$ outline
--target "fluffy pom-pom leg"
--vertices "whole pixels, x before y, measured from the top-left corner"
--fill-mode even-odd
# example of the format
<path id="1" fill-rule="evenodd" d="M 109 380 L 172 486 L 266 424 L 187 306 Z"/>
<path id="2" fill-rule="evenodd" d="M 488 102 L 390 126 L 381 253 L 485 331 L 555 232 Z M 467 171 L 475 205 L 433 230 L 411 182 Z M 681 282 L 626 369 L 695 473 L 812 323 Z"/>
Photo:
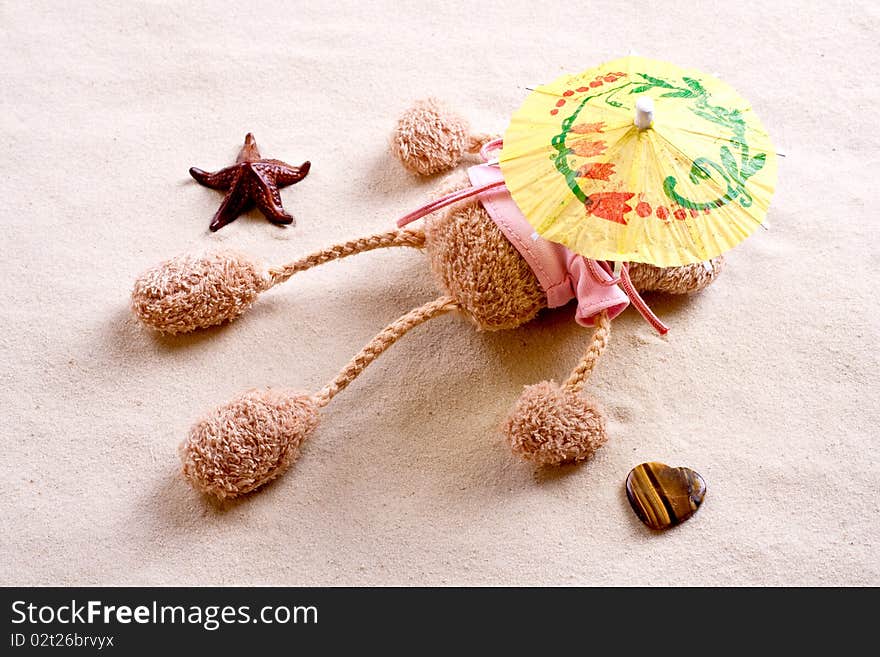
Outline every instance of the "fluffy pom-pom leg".
<path id="1" fill-rule="evenodd" d="M 286 390 L 267 389 L 248 391 L 212 411 L 192 427 L 181 449 L 184 476 L 198 490 L 222 499 L 235 497 L 251 492 L 279 476 L 298 458 L 300 445 L 316 428 L 319 418 L 319 404 L 313 397 Z"/>
<path id="2" fill-rule="evenodd" d="M 515 405 L 507 421 L 504 431 L 508 442 L 515 454 L 541 465 L 553 465 L 589 459 L 607 440 L 604 420 L 593 400 L 584 397 L 568 388 L 558 386 L 553 382 L 545 381 L 534 385 L 527 386 Z"/>
<path id="3" fill-rule="evenodd" d="M 171 334 L 185 333 L 219 324 L 237 318 L 254 302 L 261 292 L 271 286 L 271 282 L 263 266 L 251 258 L 232 250 L 221 250 L 203 255 L 182 255 L 169 260 L 143 273 L 135 282 L 131 296 L 131 308 L 136 317 L 145 325 L 160 333 Z"/>
<path id="4" fill-rule="evenodd" d="M 594 400 L 580 393 L 607 345 L 610 333 L 610 321 L 606 312 L 602 312 L 596 318 L 596 327 L 587 350 L 562 386 L 546 381 L 526 387 L 514 407 L 504 427 L 505 436 L 515 454 L 541 465 L 554 465 L 585 460 L 591 457 L 607 440 L 604 420 Z"/>

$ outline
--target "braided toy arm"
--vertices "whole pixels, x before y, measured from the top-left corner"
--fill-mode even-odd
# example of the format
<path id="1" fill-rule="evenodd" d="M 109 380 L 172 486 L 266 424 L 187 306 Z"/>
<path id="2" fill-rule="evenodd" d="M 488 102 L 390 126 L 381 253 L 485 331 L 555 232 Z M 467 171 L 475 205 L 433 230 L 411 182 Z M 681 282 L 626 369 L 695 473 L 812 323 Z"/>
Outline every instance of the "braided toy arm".
<path id="1" fill-rule="evenodd" d="M 201 255 L 187 254 L 173 258 L 141 274 L 136 281 L 132 291 L 131 306 L 134 313 L 144 324 L 160 333 L 171 334 L 185 333 L 233 320 L 247 310 L 262 292 L 288 279 L 296 273 L 333 260 L 380 248 L 401 246 L 423 248 L 426 236 L 422 230 L 401 230 L 397 229 L 353 240 L 327 248 L 285 265 L 266 269 L 263 264 L 243 254 L 227 249 Z"/>
<path id="2" fill-rule="evenodd" d="M 284 282 L 297 273 L 327 262 L 347 257 L 356 254 L 387 247 L 404 247 L 423 248 L 426 236 L 422 230 L 392 230 L 385 232 L 351 240 L 347 242 L 329 247 L 282 266 L 270 268 L 271 286 Z"/>

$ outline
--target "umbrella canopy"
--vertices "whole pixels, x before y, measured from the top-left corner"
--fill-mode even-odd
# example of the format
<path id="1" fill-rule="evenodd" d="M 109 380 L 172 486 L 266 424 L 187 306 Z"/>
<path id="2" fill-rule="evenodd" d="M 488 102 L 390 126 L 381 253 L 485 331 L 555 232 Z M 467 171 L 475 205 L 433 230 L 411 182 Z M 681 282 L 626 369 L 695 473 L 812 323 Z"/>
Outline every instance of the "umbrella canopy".
<path id="1" fill-rule="evenodd" d="M 776 152 L 767 133 L 750 106 L 731 86 L 705 73 L 635 56 L 618 59 L 576 75 L 566 75 L 533 91 L 512 118 L 505 135 L 499 161 L 507 188 L 536 233 L 591 259 L 644 262 L 662 266 L 682 265 L 708 260 L 737 245 L 763 223 L 774 190 L 777 169 Z"/>

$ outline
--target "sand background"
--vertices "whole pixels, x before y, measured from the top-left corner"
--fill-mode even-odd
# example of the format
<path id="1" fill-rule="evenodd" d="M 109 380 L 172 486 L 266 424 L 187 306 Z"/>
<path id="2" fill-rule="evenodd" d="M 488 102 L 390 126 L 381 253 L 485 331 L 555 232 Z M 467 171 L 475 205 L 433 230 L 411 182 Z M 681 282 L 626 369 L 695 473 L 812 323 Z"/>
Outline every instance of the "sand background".
<path id="1" fill-rule="evenodd" d="M 541 3 L 510 0 L 502 3 L 125 3 L 115 8 L 86 3 L 0 2 L 2 250 L 0 269 L 0 441 L 0 584 L 773 584 L 880 584 L 877 313 L 878 44 L 880 9 L 872 2 Z M 395 217 L 421 203 L 437 181 L 415 181 L 387 154 L 387 139 L 397 114 L 412 100 L 433 93 L 461 110 L 480 131 L 502 131 L 527 87 L 632 51 L 717 73 L 747 96 L 787 157 L 781 162 L 770 227 L 731 252 L 724 276 L 697 299 L 654 299 L 654 307 L 674 329 L 661 339 L 631 310 L 615 322 L 613 342 L 591 385 L 606 408 L 612 440 L 591 463 L 542 473 L 510 456 L 496 430 L 523 385 L 566 374 L 588 338 L 563 308 L 516 332 L 479 335 L 459 316 L 441 317 L 402 340 L 328 407 L 322 425 L 295 467 L 279 482 L 240 503 L 212 504 L 189 488 L 178 475 L 177 445 L 198 414 L 247 387 L 275 384 L 316 390 L 386 323 L 437 295 L 422 254 L 401 250 L 372 253 L 307 272 L 266 295 L 246 317 L 226 327 L 179 339 L 156 339 L 132 320 L 127 308 L 130 285 L 140 271 L 182 250 L 231 245 L 279 264 L 332 243 L 387 228 Z M 188 179 L 189 166 L 216 169 L 231 163 L 246 131 L 254 131 L 266 156 L 314 163 L 307 180 L 283 192 L 284 203 L 300 220 L 294 229 L 278 229 L 253 212 L 214 235 L 206 229 L 221 197 Z M 630 511 L 621 486 L 629 469 L 645 459 L 692 466 L 709 482 L 707 501 L 694 520 L 662 536 L 649 533 Z"/>

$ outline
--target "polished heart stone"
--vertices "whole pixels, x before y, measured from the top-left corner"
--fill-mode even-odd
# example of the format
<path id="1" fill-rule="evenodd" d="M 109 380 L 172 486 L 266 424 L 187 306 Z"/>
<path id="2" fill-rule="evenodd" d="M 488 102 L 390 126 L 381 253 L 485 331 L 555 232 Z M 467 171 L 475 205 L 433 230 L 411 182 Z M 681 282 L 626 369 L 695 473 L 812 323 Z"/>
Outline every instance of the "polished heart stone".
<path id="1" fill-rule="evenodd" d="M 632 469 L 626 478 L 626 491 L 629 502 L 639 519 L 652 529 L 666 529 L 684 522 L 696 512 L 703 501 L 706 491 L 706 485 L 701 475 L 689 468 L 683 467 L 674 468 L 658 462 L 647 462 L 639 465 Z"/>

